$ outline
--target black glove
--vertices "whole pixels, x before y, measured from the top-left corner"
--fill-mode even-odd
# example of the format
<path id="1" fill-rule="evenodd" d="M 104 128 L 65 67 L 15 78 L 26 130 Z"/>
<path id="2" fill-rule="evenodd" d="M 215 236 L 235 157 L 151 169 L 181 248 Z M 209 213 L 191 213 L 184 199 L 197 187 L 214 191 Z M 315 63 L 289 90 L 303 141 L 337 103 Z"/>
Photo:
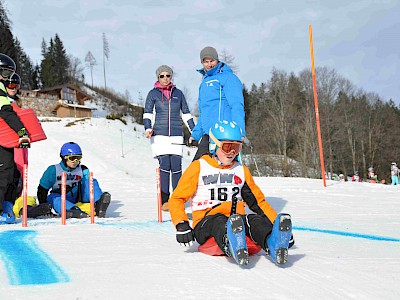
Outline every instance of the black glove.
<path id="1" fill-rule="evenodd" d="M 178 242 L 179 243 L 184 246 L 191 246 L 195 240 L 194 235 L 193 229 L 192 229 L 187 221 L 185 221 L 178 223 L 176 226 L 177 233 L 176 234 L 176 238 Z"/>
<path id="2" fill-rule="evenodd" d="M 30 148 L 30 138 L 29 138 L 27 130 L 24 128 L 22 128 L 22 129 L 18 131 L 19 140 L 18 143 L 18 148 Z"/>
<path id="3" fill-rule="evenodd" d="M 198 142 L 195 140 L 190 141 L 192 142 L 188 142 L 187 146 L 192 147 L 198 147 Z"/>
<path id="4" fill-rule="evenodd" d="M 37 191 L 37 197 L 40 204 L 45 203 L 47 203 L 47 199 L 48 191 L 50 190 L 46 189 L 39 184 Z"/>

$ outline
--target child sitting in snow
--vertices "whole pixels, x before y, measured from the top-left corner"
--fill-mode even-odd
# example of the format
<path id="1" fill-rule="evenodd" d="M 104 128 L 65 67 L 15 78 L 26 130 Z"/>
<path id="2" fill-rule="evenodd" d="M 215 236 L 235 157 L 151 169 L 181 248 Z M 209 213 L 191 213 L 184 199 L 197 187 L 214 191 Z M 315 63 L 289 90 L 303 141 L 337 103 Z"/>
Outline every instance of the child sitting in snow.
<path id="1" fill-rule="evenodd" d="M 278 247 L 274 244 L 275 234 L 271 234 L 275 227 L 280 227 L 276 212 L 265 199 L 264 195 L 253 179 L 248 168 L 240 163 L 237 158 L 242 148 L 242 130 L 233 122 L 223 121 L 215 124 L 209 131 L 210 140 L 209 145 L 210 154 L 203 155 L 200 159 L 192 162 L 182 176 L 169 201 L 170 214 L 177 231 L 176 237 L 178 242 L 184 245 L 191 245 L 195 239 L 201 245 L 213 236 L 219 248 L 226 254 L 230 256 L 226 235 L 227 231 L 226 224 L 231 212 L 234 196 L 238 199 L 236 210 L 241 216 L 244 222 L 246 234 L 256 243 L 268 252 L 269 250 L 272 260 L 278 264 L 285 264 L 287 260 L 287 249 L 294 244 L 291 234 L 291 221 L 289 237 L 284 241 L 284 245 Z M 185 202 L 191 200 L 191 206 L 193 213 L 193 228 L 189 225 L 188 218 L 185 212 Z M 245 214 L 245 202 L 255 214 Z M 285 214 L 290 220 L 290 216 Z"/>
<path id="2" fill-rule="evenodd" d="M 353 183 L 354 182 L 361 182 L 361 179 L 357 170 L 355 171 L 354 172 L 354 173 L 351 179 Z"/>
<path id="3" fill-rule="evenodd" d="M 59 164 L 49 166 L 42 176 L 37 192 L 37 197 L 40 203 L 50 203 L 54 209 L 56 213 L 61 214 L 61 183 L 62 173 L 66 171 L 66 218 L 84 218 L 89 216 L 90 209 L 89 180 L 89 170 L 86 166 L 81 165 L 82 151 L 79 145 L 73 142 L 68 142 L 61 147 L 60 154 L 62 160 Z M 95 210 L 96 216 L 101 217 L 105 217 L 106 212 L 111 200 L 111 195 L 106 192 L 102 192 L 96 179 L 93 179 Z M 49 189 L 51 193 L 48 195 Z"/>
<path id="4" fill-rule="evenodd" d="M 368 170 L 368 180 L 370 183 L 374 183 L 378 182 L 377 176 L 374 172 L 374 171 L 373 167 L 369 167 Z"/>

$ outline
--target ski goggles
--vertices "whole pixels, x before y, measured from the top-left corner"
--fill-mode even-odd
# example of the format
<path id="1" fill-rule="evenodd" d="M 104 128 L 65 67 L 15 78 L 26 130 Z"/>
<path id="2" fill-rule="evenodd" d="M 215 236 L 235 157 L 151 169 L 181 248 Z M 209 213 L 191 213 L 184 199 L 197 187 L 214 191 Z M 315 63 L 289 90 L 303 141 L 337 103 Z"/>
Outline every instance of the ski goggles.
<path id="1" fill-rule="evenodd" d="M 67 160 L 72 163 L 75 163 L 81 161 L 82 157 L 82 155 L 69 155 L 65 157 L 66 159 Z"/>
<path id="2" fill-rule="evenodd" d="M 6 87 L 10 89 L 18 89 L 20 88 L 20 84 L 14 83 L 10 83 L 6 84 Z"/>
<path id="3" fill-rule="evenodd" d="M 15 72 L 14 70 L 6 68 L 2 67 L 4 68 L 0 68 L 0 73 L 1 75 L 4 79 L 8 79 L 12 77 L 12 76 Z"/>
<path id="4" fill-rule="evenodd" d="M 242 150 L 242 142 L 234 141 L 219 141 L 210 131 L 210 137 L 214 142 L 221 150 L 224 154 L 228 155 L 230 154 L 239 155 L 239 154 Z"/>

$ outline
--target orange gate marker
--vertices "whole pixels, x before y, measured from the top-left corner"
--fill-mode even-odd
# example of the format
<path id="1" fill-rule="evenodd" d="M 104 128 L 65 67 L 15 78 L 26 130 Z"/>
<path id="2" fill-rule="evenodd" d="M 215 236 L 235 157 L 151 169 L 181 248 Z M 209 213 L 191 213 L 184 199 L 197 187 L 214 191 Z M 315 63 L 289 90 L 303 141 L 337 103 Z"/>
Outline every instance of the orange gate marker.
<path id="1" fill-rule="evenodd" d="M 90 201 L 90 210 L 91 224 L 93 224 L 95 223 L 94 218 L 95 211 L 94 206 L 94 195 L 93 178 L 93 172 L 90 172 L 89 175 L 89 183 Z"/>
<path id="2" fill-rule="evenodd" d="M 28 185 L 28 169 L 27 164 L 24 164 L 23 169 L 23 210 L 22 223 L 22 227 L 27 227 L 27 203 Z"/>
<path id="3" fill-rule="evenodd" d="M 156 168 L 156 174 L 157 192 L 157 199 L 158 217 L 158 222 L 162 222 L 162 208 L 161 210 L 162 204 L 161 192 L 160 179 L 160 168 Z"/>
<path id="4" fill-rule="evenodd" d="M 310 47 L 311 62 L 312 68 L 312 73 L 313 87 L 314 95 L 315 111 L 317 127 L 318 140 L 320 159 L 322 176 L 324 187 L 326 187 L 325 169 L 322 142 L 319 114 L 318 103 L 317 87 L 316 82 L 316 78 L 314 62 L 314 53 L 313 46 L 312 31 L 312 27 L 313 26 L 309 25 Z"/>
<path id="5" fill-rule="evenodd" d="M 66 225 L 66 172 L 62 172 L 61 191 L 61 223 L 62 225 Z"/>

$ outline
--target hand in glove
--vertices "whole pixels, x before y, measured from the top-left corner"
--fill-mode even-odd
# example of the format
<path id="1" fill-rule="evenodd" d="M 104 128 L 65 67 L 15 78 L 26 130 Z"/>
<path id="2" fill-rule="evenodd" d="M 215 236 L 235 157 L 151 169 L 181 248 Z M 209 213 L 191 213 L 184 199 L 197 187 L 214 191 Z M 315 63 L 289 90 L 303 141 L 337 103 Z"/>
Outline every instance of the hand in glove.
<path id="1" fill-rule="evenodd" d="M 190 137 L 188 141 L 188 142 L 187 146 L 192 148 L 197 147 L 198 147 L 198 143 L 194 138 Z"/>
<path id="2" fill-rule="evenodd" d="M 29 138 L 27 130 L 24 128 L 22 128 L 22 129 L 18 131 L 19 140 L 18 143 L 18 148 L 30 148 L 30 138 Z"/>
<path id="3" fill-rule="evenodd" d="M 185 221 L 178 223 L 176 226 L 177 233 L 176 234 L 176 238 L 179 244 L 185 246 L 191 246 L 195 240 L 194 235 L 193 229 L 192 229 L 187 221 Z"/>

